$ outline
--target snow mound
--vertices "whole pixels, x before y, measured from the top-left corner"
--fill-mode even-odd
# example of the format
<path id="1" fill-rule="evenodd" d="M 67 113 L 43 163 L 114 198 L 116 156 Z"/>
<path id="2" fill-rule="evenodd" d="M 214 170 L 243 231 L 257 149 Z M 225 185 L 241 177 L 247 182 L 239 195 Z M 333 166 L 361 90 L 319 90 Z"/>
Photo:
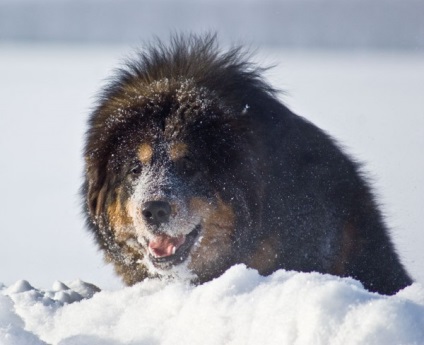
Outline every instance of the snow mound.
<path id="1" fill-rule="evenodd" d="M 101 291 L 93 285 L 79 281 L 66 285 L 59 282 L 54 283 L 52 290 L 44 291 L 33 288 L 28 282 L 20 281 L 7 288 L 0 284 L 0 343 L 5 345 L 28 344 L 56 344 L 65 345 L 88 344 L 110 345 L 115 344 L 232 344 L 424 344 L 424 287 L 416 283 L 393 296 L 384 296 L 366 291 L 358 281 L 314 273 L 300 273 L 281 270 L 267 277 L 260 276 L 257 272 L 242 265 L 231 267 L 222 277 L 199 286 L 193 286 L 182 283 L 150 280 L 116 291 Z"/>

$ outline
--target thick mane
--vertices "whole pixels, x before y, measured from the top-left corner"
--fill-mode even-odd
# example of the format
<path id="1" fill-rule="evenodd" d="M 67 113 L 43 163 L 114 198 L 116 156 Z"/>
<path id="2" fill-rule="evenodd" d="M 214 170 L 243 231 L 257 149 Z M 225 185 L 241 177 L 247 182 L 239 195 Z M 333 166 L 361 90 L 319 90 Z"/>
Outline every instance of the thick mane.
<path id="1" fill-rule="evenodd" d="M 205 90 L 218 99 L 226 100 L 222 107 L 227 107 L 233 110 L 234 115 L 242 114 L 245 108 L 251 109 L 250 114 L 263 108 L 265 103 L 270 110 L 272 104 L 280 106 L 275 96 L 276 91 L 264 81 L 262 74 L 266 69 L 257 66 L 249 61 L 250 53 L 241 47 L 234 47 L 223 53 L 219 48 L 216 35 L 211 34 L 202 36 L 193 34 L 188 36 L 176 35 L 172 37 L 168 45 L 158 39 L 147 45 L 145 49 L 137 51 L 133 57 L 127 60 L 124 67 L 117 70 L 99 96 L 97 107 L 93 112 L 89 121 L 88 139 L 85 151 L 85 155 L 89 160 L 98 159 L 108 150 L 110 138 L 118 133 L 117 129 L 129 122 L 133 116 L 140 109 L 147 109 L 154 98 L 165 96 L 170 91 L 188 83 L 195 89 Z M 257 114 L 262 118 L 271 114 Z"/>
<path id="2" fill-rule="evenodd" d="M 166 44 L 158 39 L 150 44 L 143 50 L 139 50 L 133 58 L 127 60 L 124 68 L 119 69 L 109 86 L 101 96 L 101 100 L 109 100 L 123 91 L 128 85 L 141 84 L 148 85 L 161 79 L 180 80 L 192 80 L 197 86 L 206 88 L 220 96 L 225 96 L 228 101 L 237 100 L 238 104 L 241 100 L 252 101 L 252 95 L 258 96 L 258 92 L 267 98 L 274 98 L 275 90 L 263 80 L 262 74 L 267 68 L 261 68 L 249 61 L 251 54 L 241 47 L 234 47 L 225 52 L 221 52 L 218 46 L 216 35 L 211 34 L 203 36 L 193 35 L 186 36 L 176 35 L 171 38 L 170 43 Z"/>

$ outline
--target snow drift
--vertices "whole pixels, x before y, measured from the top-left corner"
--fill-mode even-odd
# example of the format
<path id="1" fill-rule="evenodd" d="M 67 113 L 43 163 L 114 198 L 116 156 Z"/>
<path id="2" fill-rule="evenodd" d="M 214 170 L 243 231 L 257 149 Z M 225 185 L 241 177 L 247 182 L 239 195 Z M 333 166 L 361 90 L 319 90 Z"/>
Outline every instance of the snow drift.
<path id="1" fill-rule="evenodd" d="M 57 281 L 50 291 L 35 290 L 28 282 L 20 281 L 7 288 L 3 286 L 0 292 L 0 343 L 5 345 L 26 344 L 58 344 L 62 345 L 85 344 L 206 344 L 417 344 L 424 344 L 424 287 L 418 283 L 408 287 L 393 296 L 385 296 L 367 292 L 358 281 L 314 273 L 299 273 L 280 270 L 268 277 L 262 277 L 254 270 L 239 265 L 231 268 L 221 277 L 197 287 L 183 283 L 150 280 L 116 291 L 99 291 L 95 286 L 79 281 L 66 285 Z"/>

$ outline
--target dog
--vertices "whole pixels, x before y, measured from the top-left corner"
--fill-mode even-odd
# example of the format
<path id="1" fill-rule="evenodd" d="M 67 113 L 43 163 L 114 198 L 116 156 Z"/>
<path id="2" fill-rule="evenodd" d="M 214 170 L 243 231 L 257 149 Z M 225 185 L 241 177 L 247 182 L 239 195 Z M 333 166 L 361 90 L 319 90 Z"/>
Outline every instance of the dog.
<path id="1" fill-rule="evenodd" d="M 105 256 L 126 284 L 131 285 L 148 278 L 183 279 L 200 284 L 219 276 L 232 265 L 243 264 L 266 276 L 279 269 L 322 273 L 357 279 L 370 291 L 391 295 L 413 282 L 399 260 L 370 186 L 357 162 L 344 153 L 330 136 L 304 118 L 293 113 L 278 100 L 278 92 L 263 79 L 263 69 L 250 62 L 247 54 L 240 46 L 221 52 L 215 35 L 173 37 L 168 45 L 160 41 L 152 44 L 121 68 L 101 93 L 90 118 L 85 145 L 85 179 L 82 190 L 88 227 Z"/>

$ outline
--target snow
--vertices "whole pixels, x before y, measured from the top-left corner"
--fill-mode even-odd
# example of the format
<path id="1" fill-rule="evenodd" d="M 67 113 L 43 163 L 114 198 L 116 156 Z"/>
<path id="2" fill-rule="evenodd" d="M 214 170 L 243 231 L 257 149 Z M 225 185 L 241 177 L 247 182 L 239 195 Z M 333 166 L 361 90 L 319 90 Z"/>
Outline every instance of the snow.
<path id="1" fill-rule="evenodd" d="M 73 344 L 212 344 L 378 344 L 424 344 L 424 286 L 415 284 L 390 297 L 366 292 L 359 283 L 351 279 L 342 279 L 327 275 L 279 271 L 268 277 L 262 277 L 254 270 L 239 265 L 231 268 L 219 278 L 197 287 L 175 282 L 169 283 L 150 280 L 116 291 L 97 292 L 91 299 L 88 293 L 82 301 L 80 293 L 83 282 L 73 284 L 74 290 L 61 287 L 62 295 L 55 291 L 43 291 L 35 289 L 3 289 L 0 294 L 0 344 L 7 344 Z M 63 294 L 68 294 L 69 298 L 62 298 Z"/>
<path id="2" fill-rule="evenodd" d="M 125 289 L 109 267 L 105 265 L 84 228 L 78 192 L 82 174 L 82 144 L 87 116 L 92 106 L 95 93 L 129 48 L 114 46 L 107 47 L 15 45 L 0 45 L 0 161 L 0 212 L 0 344 L 183 344 L 273 344 L 280 343 L 303 344 L 424 344 L 424 261 L 422 221 L 422 206 L 424 202 L 424 161 L 422 157 L 424 118 L 422 111 L 424 107 L 424 59 L 421 53 L 336 53 L 312 51 L 262 51 L 257 59 L 264 64 L 279 63 L 266 75 L 274 85 L 287 91 L 281 97 L 289 107 L 331 133 L 358 159 L 365 162 L 390 225 L 393 239 L 403 262 L 417 283 L 390 297 L 369 293 L 353 280 L 322 275 L 280 271 L 265 278 L 242 266 L 234 267 L 219 279 L 197 287 L 176 283 L 145 282 Z M 103 289 L 99 293 L 94 286 L 82 281 L 90 282 Z"/>

